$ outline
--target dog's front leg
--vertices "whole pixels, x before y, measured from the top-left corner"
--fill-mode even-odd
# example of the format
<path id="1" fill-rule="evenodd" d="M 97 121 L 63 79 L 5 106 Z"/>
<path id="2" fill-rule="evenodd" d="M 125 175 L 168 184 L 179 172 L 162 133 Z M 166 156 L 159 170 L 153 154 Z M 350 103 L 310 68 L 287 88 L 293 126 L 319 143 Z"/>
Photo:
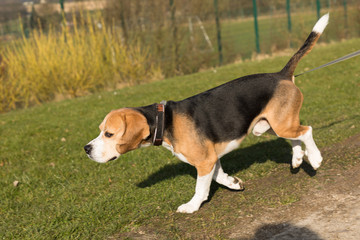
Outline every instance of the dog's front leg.
<path id="1" fill-rule="evenodd" d="M 216 164 L 215 170 L 213 175 L 213 179 L 218 183 L 229 188 L 229 189 L 236 190 L 244 190 L 244 184 L 242 180 L 236 177 L 229 176 L 228 174 L 223 171 L 221 164 L 220 159 L 219 159 Z"/>
<path id="2" fill-rule="evenodd" d="M 198 174 L 196 183 L 195 194 L 191 200 L 187 203 L 183 204 L 182 205 L 178 207 L 177 212 L 186 213 L 192 213 L 198 210 L 203 202 L 207 200 L 209 195 L 210 187 L 214 172 L 215 168 L 215 166 L 214 165 L 212 169 L 208 174 L 201 176 L 199 176 L 199 169 L 196 170 L 198 170 Z"/>

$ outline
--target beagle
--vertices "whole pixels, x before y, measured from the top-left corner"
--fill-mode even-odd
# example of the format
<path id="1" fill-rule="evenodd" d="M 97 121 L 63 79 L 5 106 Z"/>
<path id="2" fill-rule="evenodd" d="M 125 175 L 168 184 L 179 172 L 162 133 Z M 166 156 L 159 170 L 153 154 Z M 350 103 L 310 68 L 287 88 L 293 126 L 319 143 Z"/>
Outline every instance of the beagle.
<path id="1" fill-rule="evenodd" d="M 92 159 L 100 163 L 104 163 L 116 159 L 121 155 L 138 148 L 153 145 L 161 145 L 168 149 L 182 161 L 192 165 L 197 169 L 197 177 L 195 194 L 189 202 L 178 207 L 178 212 L 187 213 L 192 213 L 198 210 L 203 201 L 207 200 L 212 179 L 230 189 L 239 190 L 245 189 L 243 183 L 239 178 L 228 176 L 221 167 L 220 158 L 224 155 L 237 148 L 246 135 L 252 131 L 254 135 L 259 136 L 266 132 L 271 132 L 282 138 L 291 140 L 293 153 L 292 164 L 294 168 L 299 167 L 303 160 L 304 152 L 301 146 L 303 141 L 306 149 L 305 153 L 311 166 L 315 169 L 319 168 L 322 161 L 322 156 L 313 139 L 311 126 L 300 126 L 299 115 L 303 100 L 303 96 L 299 89 L 295 86 L 293 74 L 298 63 L 313 47 L 328 23 L 329 15 L 325 14 L 317 23 L 303 45 L 289 61 L 281 71 L 274 73 L 264 73 L 244 76 L 181 101 L 169 101 L 142 107 L 124 108 L 111 111 L 102 122 L 99 127 L 101 132 L 98 137 L 89 142 L 84 148 L 87 155 Z"/>

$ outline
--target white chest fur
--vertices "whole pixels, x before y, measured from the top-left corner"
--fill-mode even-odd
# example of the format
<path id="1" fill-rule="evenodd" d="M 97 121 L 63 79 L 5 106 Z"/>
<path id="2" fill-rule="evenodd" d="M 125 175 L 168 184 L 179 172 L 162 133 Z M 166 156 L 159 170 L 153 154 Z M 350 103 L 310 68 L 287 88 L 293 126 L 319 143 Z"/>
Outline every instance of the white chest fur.
<path id="1" fill-rule="evenodd" d="M 172 152 L 173 156 L 174 155 L 180 160 L 186 163 L 190 164 L 186 158 L 183 154 L 174 152 L 173 146 L 168 144 L 164 141 L 163 140 L 162 146 L 166 148 L 167 149 Z"/>
<path id="2" fill-rule="evenodd" d="M 229 142 L 221 153 L 218 154 L 218 158 L 220 158 L 226 154 L 234 150 L 239 147 L 240 143 L 241 142 L 237 140 L 233 140 Z"/>

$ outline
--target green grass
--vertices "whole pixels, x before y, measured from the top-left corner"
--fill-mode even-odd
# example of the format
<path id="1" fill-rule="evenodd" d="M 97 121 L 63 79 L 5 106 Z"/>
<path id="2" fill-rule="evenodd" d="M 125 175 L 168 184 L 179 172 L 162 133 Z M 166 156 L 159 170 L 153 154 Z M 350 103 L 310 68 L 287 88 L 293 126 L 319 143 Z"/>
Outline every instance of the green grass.
<path id="1" fill-rule="evenodd" d="M 263 201 L 261 193 L 254 189 L 251 196 L 232 192 L 213 184 L 212 191 L 213 199 L 193 215 L 175 214 L 177 207 L 191 198 L 194 193 L 195 181 L 195 169 L 179 161 L 163 148 L 152 147 L 131 152 L 108 164 L 98 164 L 88 159 L 82 149 L 87 142 L 98 135 L 98 125 L 109 110 L 129 106 L 139 106 L 156 102 L 166 99 L 179 100 L 238 77 L 253 73 L 278 71 L 284 66 L 289 57 L 276 58 L 225 66 L 214 71 L 209 71 L 137 86 L 56 103 L 50 103 L 28 109 L 18 110 L 0 115 L 0 237 L 7 239 L 50 239 L 59 238 L 86 239 L 90 238 L 101 239 L 149 225 L 154 221 L 163 223 L 159 229 L 172 238 L 184 236 L 180 225 L 185 221 L 193 224 L 193 231 L 207 229 L 200 217 L 204 215 L 212 216 L 210 223 L 218 229 L 227 227 L 220 221 L 227 221 L 216 213 L 215 206 L 231 215 L 235 215 L 240 211 L 246 212 L 246 208 L 234 210 L 234 206 L 218 204 L 215 198 L 228 195 L 233 196 L 235 201 L 244 205 Z M 354 59 L 304 75 L 295 79 L 305 98 L 301 114 L 301 123 L 313 126 L 315 140 L 320 148 L 336 143 L 360 132 L 360 95 L 359 58 Z M 291 158 L 291 147 L 287 141 L 267 136 L 257 138 L 250 135 L 243 143 L 240 149 L 231 153 L 224 157 L 224 167 L 226 171 L 247 181 L 259 179 L 289 165 Z M 297 72 L 301 72 L 306 68 L 312 68 L 359 49 L 360 38 L 324 46 L 318 46 L 298 65 Z M 285 205 L 297 201 L 297 196 L 283 194 L 283 190 L 279 188 L 279 203 Z M 13 181 L 20 181 L 17 187 L 13 186 Z M 214 237 L 220 237 L 218 233 L 214 233 Z M 323 168 L 327 169 L 325 160 Z M 284 183 L 284 187 L 290 187 Z"/>

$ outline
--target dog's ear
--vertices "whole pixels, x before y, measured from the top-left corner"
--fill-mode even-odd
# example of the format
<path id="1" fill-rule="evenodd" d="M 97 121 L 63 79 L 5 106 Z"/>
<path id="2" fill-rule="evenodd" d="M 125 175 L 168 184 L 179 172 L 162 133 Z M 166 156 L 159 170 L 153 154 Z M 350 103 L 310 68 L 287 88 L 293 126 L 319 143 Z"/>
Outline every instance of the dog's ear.
<path id="1" fill-rule="evenodd" d="M 150 134 L 150 129 L 146 118 L 141 113 L 134 111 L 129 111 L 124 115 L 125 121 L 125 131 L 123 137 L 124 141 L 125 139 L 127 143 L 133 143 L 137 145 L 144 139 L 146 139 Z"/>
<path id="2" fill-rule="evenodd" d="M 103 131 L 105 126 L 106 121 L 108 117 L 108 115 L 107 115 L 99 126 L 100 131 Z"/>
<path id="3" fill-rule="evenodd" d="M 128 111 L 124 114 L 125 124 L 125 131 L 122 137 L 120 138 L 118 143 L 116 147 L 117 147 L 117 151 L 122 154 L 126 153 L 127 152 L 138 148 L 142 141 L 147 138 L 150 134 L 150 129 L 146 119 L 143 115 L 135 111 Z"/>

